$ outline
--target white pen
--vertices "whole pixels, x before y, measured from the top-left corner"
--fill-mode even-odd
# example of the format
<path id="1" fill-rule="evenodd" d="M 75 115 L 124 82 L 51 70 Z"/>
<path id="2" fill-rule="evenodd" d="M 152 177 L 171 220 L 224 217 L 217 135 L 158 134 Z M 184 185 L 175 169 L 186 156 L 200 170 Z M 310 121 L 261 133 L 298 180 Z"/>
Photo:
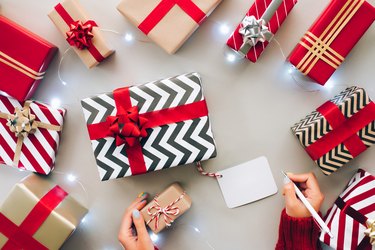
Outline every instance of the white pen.
<path id="1" fill-rule="evenodd" d="M 332 238 L 334 238 L 333 234 L 331 232 L 328 227 L 324 222 L 317 212 L 315 210 L 308 201 L 296 185 L 290 179 L 284 171 L 281 171 L 284 176 L 291 182 L 293 183 L 296 194 L 298 197 L 308 210 L 312 216 L 321 228 L 324 231 Z"/>

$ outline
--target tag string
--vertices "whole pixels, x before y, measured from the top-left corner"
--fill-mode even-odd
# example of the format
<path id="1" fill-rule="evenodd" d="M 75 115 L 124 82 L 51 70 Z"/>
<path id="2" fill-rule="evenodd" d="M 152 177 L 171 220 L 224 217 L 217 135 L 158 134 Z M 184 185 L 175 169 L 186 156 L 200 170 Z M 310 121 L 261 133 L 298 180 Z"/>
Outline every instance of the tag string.
<path id="1" fill-rule="evenodd" d="M 215 173 L 209 172 L 205 172 L 200 161 L 199 161 L 195 163 L 198 171 L 199 171 L 201 175 L 211 177 L 216 179 L 224 177 L 223 176 L 223 175 Z"/>

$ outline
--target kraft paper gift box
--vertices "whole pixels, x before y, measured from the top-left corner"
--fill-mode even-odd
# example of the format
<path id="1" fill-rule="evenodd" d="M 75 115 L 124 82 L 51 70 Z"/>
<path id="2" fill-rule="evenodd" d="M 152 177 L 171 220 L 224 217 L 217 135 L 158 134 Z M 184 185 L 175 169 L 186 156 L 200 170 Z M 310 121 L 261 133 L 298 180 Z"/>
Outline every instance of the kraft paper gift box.
<path id="1" fill-rule="evenodd" d="M 297 2 L 297 0 L 283 0 L 270 19 L 270 20 L 264 23 L 270 33 L 272 34 L 269 39 L 274 35 L 275 35 Z M 237 26 L 235 30 L 232 34 L 227 41 L 227 45 L 234 50 L 238 52 L 244 44 L 246 40 L 246 36 L 242 35 L 240 31 L 243 28 L 252 28 L 245 23 L 244 24 L 245 19 Z M 270 5 L 273 0 L 256 0 L 250 8 L 245 17 L 246 18 L 253 17 L 258 21 L 266 11 L 266 10 Z M 263 42 L 260 41 L 254 46 L 247 48 L 248 52 L 242 54 L 249 60 L 253 62 L 257 61 L 269 43 L 267 40 Z"/>
<path id="2" fill-rule="evenodd" d="M 20 101 L 23 101 L 31 97 L 44 77 L 47 69 L 50 63 L 57 51 L 57 47 L 21 26 L 6 18 L 0 15 L 0 33 L 2 38 L 0 41 L 0 91 Z"/>
<path id="3" fill-rule="evenodd" d="M 109 93 L 81 100 L 90 138 L 101 180 L 106 180 L 140 174 L 209 159 L 216 156 L 215 144 L 211 129 L 206 101 L 203 95 L 200 76 L 196 73 L 190 73 L 137 86 L 121 88 Z"/>
<path id="4" fill-rule="evenodd" d="M 319 17 L 304 36 L 289 57 L 289 61 L 300 71 L 323 86 L 335 71 L 342 63 L 352 49 L 375 20 L 375 8 L 368 2 L 364 0 L 332 0 Z"/>
<path id="5" fill-rule="evenodd" d="M 55 250 L 60 249 L 63 244 L 75 230 L 85 215 L 87 214 L 88 210 L 78 202 L 68 193 L 61 187 L 52 183 L 45 178 L 32 174 L 19 183 L 15 185 L 0 208 L 0 249 L 15 249 L 42 250 L 46 249 Z"/>
<path id="6" fill-rule="evenodd" d="M 161 193 L 157 196 L 141 210 L 144 219 L 149 228 L 156 234 L 172 224 L 174 221 L 176 219 L 185 213 L 191 208 L 192 202 L 191 198 L 188 195 L 178 183 L 174 183 Z"/>
<path id="7" fill-rule="evenodd" d="M 53 170 L 57 151 L 59 144 L 63 123 L 63 120 L 66 110 L 61 108 L 55 108 L 39 102 L 33 101 L 18 102 L 17 100 L 0 95 L 0 163 L 15 167 L 24 170 L 35 172 L 42 174 L 47 175 Z"/>
<path id="8" fill-rule="evenodd" d="M 177 51 L 194 32 L 205 19 L 219 4 L 222 0 L 136 0 L 122 0 L 117 8 L 131 23 L 137 27 L 151 39 L 168 53 L 173 54 Z"/>
<path id="9" fill-rule="evenodd" d="M 349 182 L 343 193 L 339 196 L 330 209 L 329 209 L 325 218 L 325 222 L 335 238 L 331 239 L 326 233 L 321 233 L 320 240 L 334 249 L 349 250 L 363 250 L 367 249 L 371 250 L 375 245 L 375 177 L 364 170 L 359 169 Z"/>
<path id="10" fill-rule="evenodd" d="M 89 18 L 89 16 L 77 0 L 65 0 L 55 6 L 53 10 L 48 15 L 53 22 L 69 43 L 77 54 L 88 68 L 92 68 L 115 52 L 107 44 L 96 22 Z"/>
<path id="11" fill-rule="evenodd" d="M 366 91 L 360 87 L 353 86 L 340 93 L 311 113 L 306 117 L 292 127 L 292 131 L 310 156 L 321 169 L 325 175 L 329 175 L 340 168 L 375 143 L 375 105 L 370 99 Z"/>

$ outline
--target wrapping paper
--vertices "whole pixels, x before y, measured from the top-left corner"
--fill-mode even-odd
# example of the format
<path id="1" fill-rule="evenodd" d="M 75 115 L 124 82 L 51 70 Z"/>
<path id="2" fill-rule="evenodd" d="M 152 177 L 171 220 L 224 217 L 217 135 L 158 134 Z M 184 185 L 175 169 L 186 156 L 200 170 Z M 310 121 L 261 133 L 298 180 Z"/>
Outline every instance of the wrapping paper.
<path id="1" fill-rule="evenodd" d="M 84 23 L 91 20 L 86 12 L 77 0 L 65 0 L 56 6 L 48 15 L 53 22 L 66 39 L 67 37 L 67 32 L 69 32 L 71 23 L 78 20 Z M 98 64 L 103 60 L 111 55 L 114 51 L 107 44 L 101 32 L 98 27 L 92 27 L 92 33 L 93 37 L 91 41 L 92 41 L 92 45 L 88 48 L 82 49 L 77 48 L 76 46 L 72 46 L 75 51 L 88 68 L 92 68 Z"/>
<path id="2" fill-rule="evenodd" d="M 221 1 L 222 0 L 184 0 L 180 1 L 172 0 L 122 0 L 117 8 L 132 24 L 136 26 L 151 39 L 168 53 L 173 54 L 178 50 L 193 33 L 210 13 L 214 10 Z"/>
<path id="3" fill-rule="evenodd" d="M 326 8 L 304 36 L 289 57 L 289 61 L 300 71 L 314 80 L 319 84 L 324 85 L 335 71 L 341 64 L 352 49 L 375 20 L 375 8 L 365 0 L 332 0 Z"/>
<path id="4" fill-rule="evenodd" d="M 57 50 L 55 46 L 42 38 L 36 35 L 8 19 L 0 15 L 0 32 L 3 38 L 0 42 L 0 91 L 4 92 L 20 101 L 30 98 L 43 78 L 47 69 Z"/>
<path id="5" fill-rule="evenodd" d="M 145 221 L 149 227 L 154 233 L 158 233 L 167 227 L 167 224 L 172 225 L 173 221 L 185 213 L 190 208 L 192 204 L 192 200 L 178 183 L 174 183 L 165 190 L 159 195 L 157 196 L 141 210 L 141 212 Z M 163 207 L 165 212 L 162 212 Z"/>
<path id="6" fill-rule="evenodd" d="M 357 156 L 375 143 L 375 106 L 364 89 L 354 86 L 340 93 L 303 119 L 292 127 L 292 131 L 310 156 L 322 170 L 324 174 L 329 175 Z"/>
<path id="7" fill-rule="evenodd" d="M 216 150 L 205 100 L 202 90 L 200 76 L 196 73 L 190 73 L 137 86 L 122 88 L 110 93 L 100 95 L 82 100 L 82 105 L 89 133 L 101 180 L 106 180 L 154 171 L 208 159 L 216 156 Z M 129 141 L 121 145 L 121 136 L 106 135 L 110 129 L 105 127 L 108 121 L 131 107 L 137 109 L 140 117 L 145 117 L 149 119 L 145 126 L 147 127 L 146 131 L 142 130 L 142 135 L 130 142 L 137 145 L 129 145 Z M 124 96 L 122 92 L 128 92 Z"/>
<path id="8" fill-rule="evenodd" d="M 277 10 L 274 16 L 270 20 L 267 26 L 274 35 L 279 29 L 297 2 L 297 0 L 284 0 Z M 257 20 L 262 16 L 272 1 L 273 0 L 255 0 L 254 3 L 246 14 L 246 16 L 255 16 Z M 241 27 L 241 22 L 232 34 L 227 41 L 227 45 L 236 51 L 238 51 L 243 43 L 243 36 L 238 32 Z M 251 49 L 245 57 L 251 61 L 256 62 L 259 58 L 265 49 L 268 45 L 267 41 L 259 43 Z"/>
<path id="9" fill-rule="evenodd" d="M 53 170 L 55 161 L 56 154 L 59 144 L 63 124 L 63 120 L 66 110 L 58 108 L 54 108 L 42 103 L 33 101 L 19 102 L 17 100 L 3 96 L 0 96 L 0 163 L 26 170 L 42 174 L 47 175 Z M 35 116 L 35 123 L 42 123 L 39 127 L 35 128 L 35 132 L 22 139 L 21 137 L 17 137 L 15 132 L 12 132 L 8 122 L 9 115 L 13 115 L 16 109 L 20 109 L 27 106 L 28 102 L 31 115 Z M 21 150 L 17 153 L 18 144 Z M 16 158 L 20 158 L 18 162 L 14 162 Z M 53 128 L 47 128 L 49 124 Z"/>
<path id="10" fill-rule="evenodd" d="M 331 239 L 325 232 L 320 235 L 320 240 L 334 249 L 349 250 L 359 250 L 372 249 L 370 242 L 370 238 L 366 236 L 366 232 L 370 226 L 370 222 L 375 218 L 375 177 L 369 173 L 361 169 L 358 170 L 358 171 L 349 182 L 347 186 L 343 192 L 328 211 L 326 216 L 325 221 L 335 238 Z"/>
<path id="11" fill-rule="evenodd" d="M 35 175 L 31 175 L 14 186 L 7 198 L 0 208 L 0 249 L 28 249 L 32 250 L 36 249 L 41 250 L 45 249 L 56 250 L 60 248 L 73 232 L 86 214 L 88 210 L 78 202 L 60 187 L 50 182 L 45 178 Z"/>

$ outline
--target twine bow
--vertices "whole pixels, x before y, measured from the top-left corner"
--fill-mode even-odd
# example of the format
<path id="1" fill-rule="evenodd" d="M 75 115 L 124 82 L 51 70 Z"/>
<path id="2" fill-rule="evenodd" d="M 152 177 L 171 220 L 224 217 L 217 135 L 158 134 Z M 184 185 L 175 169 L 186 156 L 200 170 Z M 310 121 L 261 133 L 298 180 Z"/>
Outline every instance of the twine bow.
<path id="1" fill-rule="evenodd" d="M 177 199 L 165 207 L 162 207 L 159 203 L 156 196 L 153 201 L 154 203 L 152 206 L 147 209 L 147 213 L 152 217 L 145 223 L 147 224 L 151 223 L 154 219 L 155 221 L 155 229 L 157 230 L 159 226 L 159 220 L 162 215 L 166 226 L 169 227 L 174 221 L 174 219 L 170 216 L 176 216 L 180 213 L 180 209 L 176 206 L 174 206 L 175 204 L 183 198 L 186 193 L 184 191 Z M 152 210 L 156 210 L 153 213 Z"/>
<path id="2" fill-rule="evenodd" d="M 93 27 L 97 27 L 97 25 L 94 21 L 90 20 L 89 20 L 84 23 L 82 21 L 78 20 L 70 24 L 70 30 L 66 32 L 67 38 L 68 43 L 72 46 L 74 46 L 81 50 L 88 48 L 90 48 L 92 44 L 92 40 L 94 36 L 92 32 L 93 28 Z"/>
<path id="3" fill-rule="evenodd" d="M 375 220 L 370 219 L 367 222 L 367 226 L 369 227 L 365 230 L 364 234 L 368 237 L 370 238 L 370 244 L 374 246 L 375 244 Z"/>
<path id="4" fill-rule="evenodd" d="M 40 128 L 57 131 L 61 131 L 62 126 L 45 123 L 36 120 L 36 116 L 31 113 L 30 106 L 33 101 L 26 101 L 23 108 L 16 107 L 13 114 L 4 113 L 0 112 L 0 118 L 7 119 L 6 125 L 8 126 L 10 131 L 14 133 L 17 138 L 17 142 L 13 162 L 13 166 L 18 166 L 21 154 L 21 151 L 24 139 L 30 135 L 36 132 L 38 128 Z"/>
<path id="5" fill-rule="evenodd" d="M 273 38 L 273 33 L 269 31 L 269 29 L 265 20 L 263 19 L 258 19 L 257 20 L 255 16 L 245 16 L 245 17 L 242 21 L 239 31 L 239 32 L 243 37 L 243 43 L 239 51 L 241 54 L 246 55 L 252 47 L 256 45 L 258 42 L 262 42 L 269 41 Z"/>
<path id="6" fill-rule="evenodd" d="M 134 106 L 122 113 L 118 114 L 115 116 L 108 116 L 106 120 L 109 126 L 108 136 L 114 137 L 116 141 L 116 146 L 121 146 L 119 145 L 125 144 L 131 147 L 134 145 L 136 141 L 143 137 L 147 137 L 147 132 L 145 126 L 148 120 L 145 118 L 139 116 L 138 106 Z"/>

